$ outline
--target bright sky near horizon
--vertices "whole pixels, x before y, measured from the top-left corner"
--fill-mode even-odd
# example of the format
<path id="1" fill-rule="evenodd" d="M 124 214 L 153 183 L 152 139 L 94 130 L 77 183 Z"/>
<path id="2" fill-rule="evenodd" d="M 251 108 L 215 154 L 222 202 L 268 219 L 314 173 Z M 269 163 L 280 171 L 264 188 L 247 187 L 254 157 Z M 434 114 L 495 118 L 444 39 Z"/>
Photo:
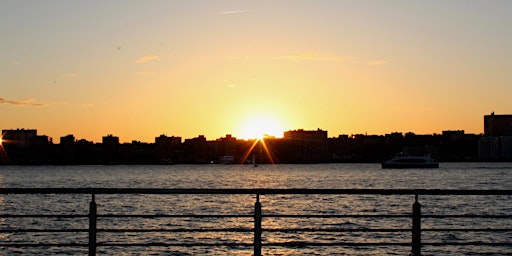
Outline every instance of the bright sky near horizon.
<path id="1" fill-rule="evenodd" d="M 190 138 L 203 135 L 212 140 L 230 134 L 237 137 L 250 137 L 255 127 L 263 126 L 262 131 L 279 137 L 284 130 L 321 128 L 328 131 L 331 138 L 340 134 L 410 132 L 421 134 L 439 133 L 444 130 L 464 130 L 468 133 L 483 133 L 483 114 L 512 114 L 512 14 L 512 0 L 431 0 L 427 1 L 313 0 L 252 1 L 238 0 L 172 0 L 150 1 L 115 0 L 106 1 L 28 0 L 0 0 L 0 123 L 2 129 L 38 129 L 38 133 L 50 136 L 58 143 L 60 137 L 71 133 L 78 139 L 101 141 L 102 136 L 113 134 L 123 141 L 137 140 L 151 142 L 161 134 Z"/>

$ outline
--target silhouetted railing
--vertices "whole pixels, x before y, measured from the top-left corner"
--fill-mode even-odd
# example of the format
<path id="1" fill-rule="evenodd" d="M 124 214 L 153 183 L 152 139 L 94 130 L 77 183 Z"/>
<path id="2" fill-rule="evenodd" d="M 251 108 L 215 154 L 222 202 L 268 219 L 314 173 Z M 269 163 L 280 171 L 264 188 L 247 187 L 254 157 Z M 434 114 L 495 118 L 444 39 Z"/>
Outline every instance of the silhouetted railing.
<path id="1" fill-rule="evenodd" d="M 422 234 L 429 232 L 476 232 L 489 234 L 497 236 L 507 232 L 512 232 L 511 223 L 499 228 L 481 228 L 463 227 L 435 228 L 422 228 L 422 219 L 470 219 L 474 222 L 484 219 L 499 219 L 512 220 L 511 214 L 448 214 L 422 214 L 419 197 L 436 195 L 451 196 L 470 196 L 479 195 L 505 196 L 508 204 L 512 203 L 512 190 L 422 190 L 394 189 L 126 189 L 104 188 L 81 188 L 77 189 L 57 188 L 0 188 L 0 195 L 15 194 L 33 195 L 64 194 L 73 194 L 90 195 L 89 214 L 1 214 L 0 218 L 7 223 L 12 219 L 29 218 L 38 218 L 83 219 L 88 220 L 88 228 L 79 229 L 12 228 L 1 229 L 0 233 L 88 233 L 88 243 L 32 243 L 0 241 L 0 247 L 79 247 L 88 248 L 89 255 L 96 255 L 98 247 L 208 247 L 232 246 L 237 247 L 253 247 L 254 255 L 262 255 L 262 250 L 266 247 L 278 247 L 282 246 L 291 247 L 338 246 L 403 246 L 410 247 L 412 255 L 420 255 L 423 246 L 486 246 L 511 248 L 512 244 L 510 240 L 503 242 L 495 241 L 491 242 L 473 241 L 426 242 L 422 241 Z M 255 195 L 254 209 L 250 209 L 251 214 L 98 214 L 98 206 L 95 199 L 100 195 L 113 195 L 121 195 L 129 194 L 152 195 Z M 291 194 L 312 195 L 411 195 L 412 213 L 404 214 L 279 214 L 265 213 L 260 202 L 260 195 L 293 195 Z M 151 229 L 139 228 L 98 228 L 98 218 L 185 218 L 196 219 L 200 222 L 206 218 L 217 218 L 221 219 L 236 218 L 250 219 L 254 224 L 253 228 L 155 228 Z M 228 242 L 209 243 L 191 242 L 168 242 L 140 243 L 118 242 L 98 242 L 98 233 L 150 233 L 152 232 L 169 233 L 233 232 L 244 233 L 251 233 L 254 238 L 253 242 L 240 243 Z M 340 219 L 347 218 L 383 219 L 399 218 L 409 219 L 410 228 L 291 228 L 284 227 L 276 228 L 265 228 L 262 224 L 263 218 L 298 219 L 306 218 L 329 219 L 336 218 Z M 410 233 L 410 242 L 354 242 L 334 241 L 330 242 L 302 241 L 273 242 L 262 239 L 262 234 L 267 233 L 294 233 L 292 232 L 330 233 Z"/>

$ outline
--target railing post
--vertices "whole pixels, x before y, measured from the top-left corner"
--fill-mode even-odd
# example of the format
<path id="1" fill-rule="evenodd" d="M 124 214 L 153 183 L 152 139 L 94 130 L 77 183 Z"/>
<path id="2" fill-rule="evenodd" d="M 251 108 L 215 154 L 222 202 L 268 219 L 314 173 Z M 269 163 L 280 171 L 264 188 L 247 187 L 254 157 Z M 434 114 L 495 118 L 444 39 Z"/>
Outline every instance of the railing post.
<path id="1" fill-rule="evenodd" d="M 415 201 L 413 204 L 412 228 L 412 256 L 420 256 L 421 254 L 421 205 L 418 201 L 418 196 L 416 193 L 415 197 Z"/>
<path id="2" fill-rule="evenodd" d="M 261 204 L 259 200 L 259 194 L 256 195 L 256 200 L 254 212 L 254 256 L 261 256 L 261 249 L 262 245 L 261 241 L 262 227 L 261 229 L 262 215 Z"/>
<path id="3" fill-rule="evenodd" d="M 89 216 L 89 244 L 88 242 L 89 248 L 88 255 L 91 256 L 95 256 L 96 254 L 96 243 L 97 223 L 97 206 L 95 200 L 95 194 L 92 194 L 92 198 L 90 203 Z"/>

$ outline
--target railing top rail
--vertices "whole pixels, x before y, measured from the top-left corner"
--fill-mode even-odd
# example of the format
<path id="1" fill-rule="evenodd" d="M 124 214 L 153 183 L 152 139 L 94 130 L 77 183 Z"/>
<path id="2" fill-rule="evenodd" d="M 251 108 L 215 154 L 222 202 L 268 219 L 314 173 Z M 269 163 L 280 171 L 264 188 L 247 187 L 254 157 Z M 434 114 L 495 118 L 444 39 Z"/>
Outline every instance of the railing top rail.
<path id="1" fill-rule="evenodd" d="M 352 194 L 367 195 L 371 194 L 388 195 L 512 195 L 512 190 L 482 190 L 472 189 L 468 190 L 454 189 L 319 189 L 297 188 L 278 188 L 274 189 L 264 188 L 243 188 L 237 189 L 233 188 L 221 189 L 209 189 L 205 188 L 201 189 L 187 188 L 0 188 L 0 194 L 256 194 L 260 195 L 285 194 Z"/>

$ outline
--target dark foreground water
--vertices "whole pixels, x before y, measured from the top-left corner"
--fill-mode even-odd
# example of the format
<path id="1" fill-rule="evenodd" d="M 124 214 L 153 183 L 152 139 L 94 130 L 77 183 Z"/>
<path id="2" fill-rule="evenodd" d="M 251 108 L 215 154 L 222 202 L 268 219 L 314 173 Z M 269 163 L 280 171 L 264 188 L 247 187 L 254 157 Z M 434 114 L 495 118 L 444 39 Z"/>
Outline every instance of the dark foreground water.
<path id="1" fill-rule="evenodd" d="M 394 189 L 512 189 L 512 163 L 442 163 L 440 169 L 418 170 L 382 170 L 378 164 L 265 165 L 257 167 L 234 165 L 202 165 L 140 166 L 0 166 L 0 187 L 60 187 L 73 188 L 94 187 L 117 188 L 289 188 Z M 98 214 L 252 214 L 255 200 L 254 195 L 97 195 Z M 409 196 L 338 195 L 262 195 L 263 214 L 410 214 L 414 198 Z M 0 213 L 5 214 L 87 214 L 90 195 L 1 195 L 0 200 Z M 512 198 L 508 196 L 424 196 L 420 198 L 423 214 L 512 214 Z M 252 243 L 252 233 L 200 233 L 120 233 L 98 234 L 98 242 L 144 243 L 199 242 L 211 243 L 220 242 L 233 242 Z M 252 219 L 212 219 L 201 223 L 188 219 L 105 219 L 98 220 L 98 228 L 143 228 L 147 229 L 202 228 L 253 228 Z M 359 218 L 325 219 L 296 219 L 264 218 L 262 228 L 410 228 L 410 219 L 363 219 Z M 410 234 L 371 233 L 268 233 L 263 232 L 263 242 L 311 241 L 318 242 L 346 241 L 351 242 L 410 242 Z M 252 247 L 225 247 L 203 248 L 171 247 L 100 247 L 97 253 L 101 255 L 252 255 Z M 263 255 L 409 255 L 410 247 L 289 247 L 263 247 Z M 431 235 L 424 233 L 423 242 L 508 242 L 512 240 L 512 232 L 505 232 L 495 235 L 479 232 L 442 232 Z M 0 228 L 87 228 L 87 219 L 73 220 L 62 218 L 44 220 L 27 218 L 19 219 L 0 219 Z M 423 228 L 512 228 L 512 221 L 508 219 L 484 219 L 477 222 L 471 219 L 423 219 Z M 77 233 L 62 233 L 16 234 L 4 233 L 0 235 L 1 242 L 64 242 L 87 243 L 87 234 Z M 511 247 L 453 246 L 449 247 L 423 247 L 423 255 L 512 255 Z M 0 255 L 45 255 L 49 254 L 76 255 L 88 254 L 86 248 L 21 248 L 0 248 Z"/>

